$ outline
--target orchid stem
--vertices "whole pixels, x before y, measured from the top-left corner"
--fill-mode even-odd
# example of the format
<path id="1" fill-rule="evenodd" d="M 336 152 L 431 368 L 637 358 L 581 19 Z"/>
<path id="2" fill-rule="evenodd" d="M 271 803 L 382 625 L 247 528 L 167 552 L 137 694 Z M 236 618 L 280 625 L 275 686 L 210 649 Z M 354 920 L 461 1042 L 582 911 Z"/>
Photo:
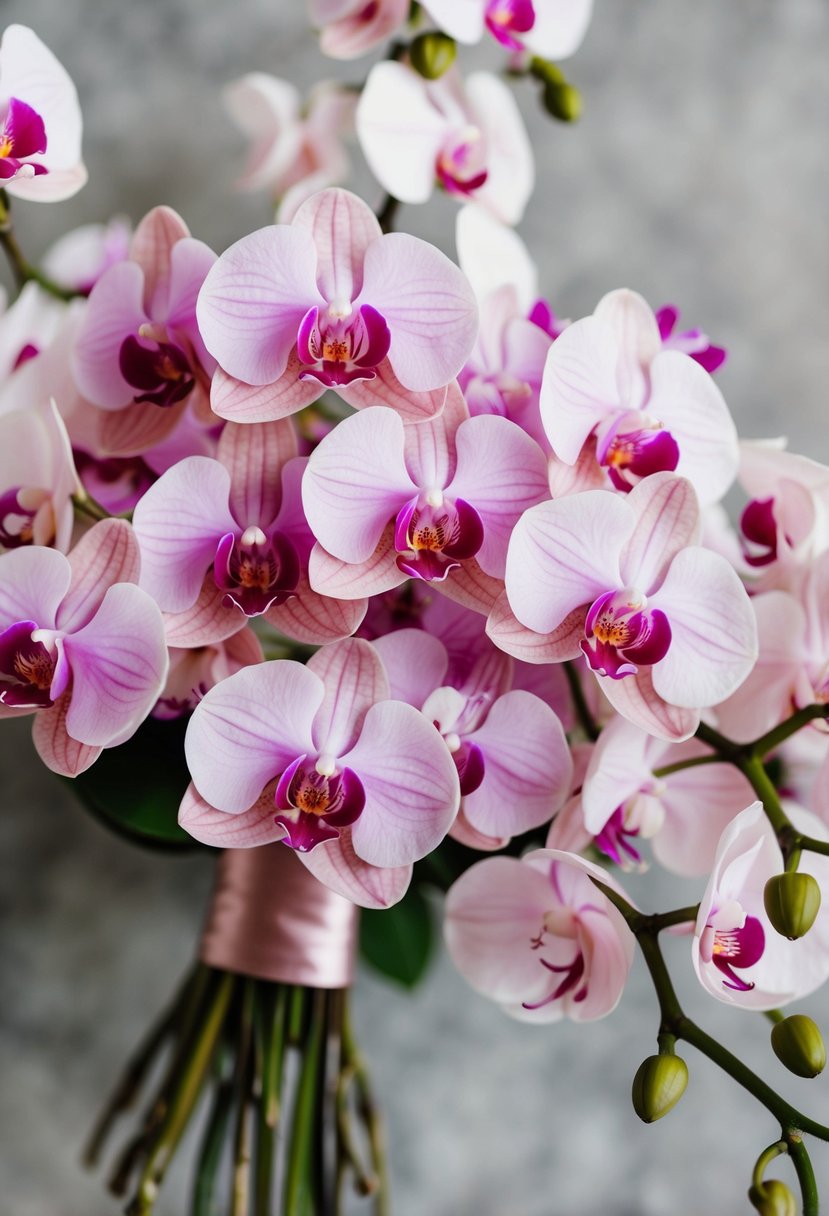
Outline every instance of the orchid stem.
<path id="1" fill-rule="evenodd" d="M 3 249 L 18 289 L 22 289 L 28 281 L 35 282 L 49 294 L 65 302 L 76 298 L 80 293 L 64 288 L 26 260 L 20 247 L 13 229 L 9 199 L 5 191 L 0 190 L 0 245 Z"/>
<path id="2" fill-rule="evenodd" d="M 225 1044 L 224 1052 L 220 1050 L 217 1065 L 218 1081 L 196 1168 L 196 1175 L 192 1197 L 191 1216 L 212 1216 L 214 1209 L 213 1201 L 216 1179 L 221 1160 L 233 1104 L 234 1088 L 232 1071 L 228 1068 L 229 1060 L 229 1044 Z"/>
<path id="3" fill-rule="evenodd" d="M 671 763 L 653 770 L 653 777 L 662 778 L 681 771 L 695 767 L 717 763 L 722 763 L 722 758 L 716 753 L 701 755 Z"/>
<path id="4" fill-rule="evenodd" d="M 755 1188 L 762 1187 L 765 1171 L 769 1164 L 779 1156 L 788 1152 L 788 1144 L 785 1138 L 772 1144 L 760 1154 L 754 1168 L 752 1176 L 752 1183 Z"/>
<path id="5" fill-rule="evenodd" d="M 72 496 L 72 502 L 76 514 L 83 515 L 95 522 L 110 519 L 111 515 L 106 509 L 88 494 L 81 495 L 77 494 Z"/>
<path id="6" fill-rule="evenodd" d="M 343 1021 L 343 1065 L 352 1067 L 358 1096 L 358 1109 L 364 1122 L 368 1136 L 373 1168 L 377 1182 L 375 1197 L 375 1216 L 390 1216 L 389 1181 L 386 1157 L 384 1128 L 372 1091 L 367 1069 L 358 1048 L 351 1024 L 349 1003 L 346 997 Z"/>
<path id="7" fill-rule="evenodd" d="M 395 222 L 398 210 L 400 206 L 400 200 L 387 192 L 377 212 L 377 220 L 384 235 L 394 231 Z"/>
<path id="8" fill-rule="evenodd" d="M 803 1216 L 819 1216 L 819 1196 L 817 1184 L 809 1154 L 800 1135 L 792 1131 L 784 1131 L 789 1154 L 791 1158 L 797 1175 L 803 1202 Z"/>
<path id="9" fill-rule="evenodd" d="M 239 1031 L 236 1084 L 236 1122 L 234 1138 L 234 1163 L 231 1195 L 230 1216 L 247 1216 L 250 1190 L 250 1174 L 252 1157 L 250 1115 L 250 1100 L 254 1075 L 253 1028 L 255 981 L 247 977 L 243 982 Z"/>

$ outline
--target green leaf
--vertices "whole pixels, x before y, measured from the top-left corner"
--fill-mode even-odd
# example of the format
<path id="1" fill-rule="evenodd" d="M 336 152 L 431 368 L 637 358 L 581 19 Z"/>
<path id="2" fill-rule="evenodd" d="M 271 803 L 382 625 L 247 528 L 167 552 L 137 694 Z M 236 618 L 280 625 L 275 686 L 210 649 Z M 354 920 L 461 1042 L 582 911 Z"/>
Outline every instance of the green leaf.
<path id="1" fill-rule="evenodd" d="M 92 767 L 68 783 L 86 809 L 105 826 L 136 843 L 163 848 L 195 848 L 197 843 L 178 825 L 177 818 L 180 803 L 189 781 L 183 746 L 187 719 L 163 721 L 149 718 L 132 738 L 120 746 L 105 750 Z"/>
<path id="2" fill-rule="evenodd" d="M 360 920 L 360 949 L 362 957 L 380 973 L 408 988 L 414 987 L 424 975 L 434 948 L 435 928 L 431 907 L 421 887 L 413 885 L 399 903 L 388 909 L 363 911 Z"/>

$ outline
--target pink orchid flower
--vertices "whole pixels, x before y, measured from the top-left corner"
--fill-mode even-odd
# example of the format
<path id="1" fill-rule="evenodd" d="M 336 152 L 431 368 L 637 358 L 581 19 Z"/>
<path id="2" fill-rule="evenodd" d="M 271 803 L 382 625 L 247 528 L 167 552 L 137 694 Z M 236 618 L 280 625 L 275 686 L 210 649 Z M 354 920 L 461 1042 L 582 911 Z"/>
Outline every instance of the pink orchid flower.
<path id="1" fill-rule="evenodd" d="M 0 549 L 14 549 L 24 545 L 53 546 L 65 553 L 71 544 L 73 521 L 72 495 L 83 493 L 73 461 L 71 446 L 64 424 L 53 401 L 6 413 L 0 413 Z"/>
<path id="2" fill-rule="evenodd" d="M 679 309 L 673 305 L 666 305 L 656 310 L 655 314 L 663 349 L 680 351 L 687 354 L 701 365 L 708 373 L 713 373 L 723 365 L 727 357 L 726 349 L 713 344 L 707 334 L 697 328 L 677 332 L 677 326 L 679 319 Z"/>
<path id="3" fill-rule="evenodd" d="M 136 586 L 139 558 L 137 543 L 127 522 L 109 519 L 92 527 L 67 557 L 53 549 L 36 546 L 16 549 L 0 557 L 0 717 L 36 713 L 33 736 L 36 748 L 47 767 L 65 776 L 74 776 L 88 768 L 104 749 L 128 740 L 153 707 L 168 673 L 162 616 L 151 598 Z"/>
<path id="4" fill-rule="evenodd" d="M 627 869 L 642 862 L 638 841 L 651 838 L 655 859 L 671 872 L 685 876 L 709 874 L 722 831 L 751 799 L 751 787 L 745 777 L 729 763 L 713 763 L 656 776 L 657 770 L 708 754 L 708 748 L 694 739 L 674 746 L 647 734 L 620 716 L 604 727 L 590 757 L 579 797 L 584 825 L 598 848 L 615 863 Z"/>
<path id="5" fill-rule="evenodd" d="M 128 412 L 136 450 L 156 444 L 173 430 L 188 404 L 199 414 L 210 419 L 208 388 L 215 364 L 204 345 L 196 323 L 196 296 L 216 256 L 205 244 L 192 238 L 182 219 L 169 207 L 157 207 L 141 220 L 132 239 L 129 258 L 108 268 L 92 289 L 73 352 L 74 378 L 83 397 L 101 411 Z"/>
<path id="6" fill-rule="evenodd" d="M 61 201 L 74 195 L 87 181 L 87 172 L 81 159 L 82 119 L 75 86 L 63 66 L 30 28 L 15 24 L 7 27 L 0 42 L 0 184 L 11 195 L 33 201 Z"/>
<path id="7" fill-rule="evenodd" d="M 396 586 L 410 577 L 422 579 L 453 596 L 461 595 L 473 568 L 496 580 L 503 577 L 509 535 L 523 509 L 547 497 L 544 453 L 515 425 L 499 417 L 469 418 L 460 392 L 455 385 L 442 416 L 430 422 L 406 428 L 397 413 L 382 407 L 370 408 L 340 422 L 312 453 L 302 484 L 303 505 L 308 522 L 319 543 L 310 557 L 311 586 L 325 594 L 346 598 L 376 594 Z"/>
<path id="8" fill-rule="evenodd" d="M 98 280 L 108 268 L 129 258 L 132 230 L 129 220 L 122 216 L 117 216 L 105 224 L 88 224 L 73 230 L 61 237 L 47 250 L 42 263 L 44 271 L 55 281 L 68 290 L 88 295 Z"/>
<path id="9" fill-rule="evenodd" d="M 486 31 L 503 46 L 512 51 L 526 50 L 547 59 L 560 60 L 571 56 L 582 42 L 592 15 L 593 0 L 425 0 L 424 7 L 438 26 L 451 36 L 465 44 L 478 43 Z"/>
<path id="10" fill-rule="evenodd" d="M 534 162 L 531 145 L 518 107 L 510 88 L 490 72 L 475 72 L 464 81 L 456 67 L 451 68 L 438 80 L 429 82 L 404 63 L 388 61 L 374 66 L 369 75 L 356 111 L 356 126 L 359 143 L 374 175 L 386 191 L 405 203 L 425 203 L 438 185 L 461 201 L 473 200 L 509 225 L 520 222 L 534 185 Z"/>
<path id="11" fill-rule="evenodd" d="M 167 720 L 181 717 L 192 712 L 206 693 L 219 682 L 245 667 L 262 662 L 264 657 L 259 640 L 249 627 L 245 627 L 226 640 L 209 645 L 185 649 L 171 646 L 169 653 L 170 665 L 165 686 L 152 712 L 153 717 Z"/>
<path id="12" fill-rule="evenodd" d="M 690 356 L 676 349 L 664 350 L 656 318 L 646 302 L 633 292 L 621 289 L 603 297 L 592 316 L 569 325 L 550 348 L 540 396 L 541 417 L 554 453 L 567 464 L 575 465 L 588 438 L 595 437 L 597 460 L 617 490 L 626 491 L 642 479 L 659 471 L 675 471 L 692 482 L 703 506 L 718 501 L 730 487 L 738 468 L 737 434 L 728 409 L 712 377 Z"/>
<path id="13" fill-rule="evenodd" d="M 315 645 L 350 635 L 362 619 L 367 604 L 358 599 L 347 605 L 312 591 L 307 582 L 308 559 L 314 540 L 301 510 L 299 486 L 307 459 L 297 457 L 297 438 L 290 419 L 246 426 L 226 425 L 219 441 L 217 459 L 192 455 L 173 466 L 149 488 L 134 510 L 134 526 L 142 554 L 141 585 L 167 613 L 171 645 L 190 647 L 219 641 L 238 631 L 248 619 L 264 614 L 273 626 L 297 640 Z"/>
<path id="14" fill-rule="evenodd" d="M 539 698 L 524 690 L 511 690 L 512 660 L 492 649 L 480 657 L 463 681 L 454 686 L 447 681 L 449 654 L 437 637 L 418 629 L 403 629 L 376 640 L 374 644 L 387 673 L 392 697 L 415 706 L 440 732 L 458 770 L 462 802 L 452 834 L 474 848 L 500 848 L 514 836 L 548 822 L 570 792 L 572 762 L 562 726 L 554 712 Z"/>
<path id="15" fill-rule="evenodd" d="M 766 1010 L 780 1007 L 817 989 L 829 978 L 829 909 L 824 902 L 810 931 L 794 942 L 777 933 L 767 918 L 763 902 L 763 890 L 768 879 L 783 872 L 783 860 L 777 839 L 759 801 L 755 801 L 738 815 L 724 831 L 717 850 L 713 871 L 699 908 L 692 946 L 692 961 L 698 977 L 705 990 L 723 1002 L 754 1010 Z M 801 808 L 787 805 L 787 812 L 799 831 L 825 841 L 829 834 L 819 819 Z M 803 852 L 798 870 L 813 875 L 824 890 L 829 879 L 829 860 L 815 853 Z"/>
<path id="16" fill-rule="evenodd" d="M 690 736 L 698 726 L 701 709 L 718 703 L 737 689 L 750 672 L 757 657 L 756 626 L 750 600 L 739 578 L 724 558 L 699 546 L 699 507 L 690 483 L 667 472 L 647 477 L 626 496 L 595 490 L 543 503 L 526 512 L 516 526 L 509 544 L 505 581 L 508 604 L 518 625 L 546 637 L 550 644 L 531 655 L 511 645 L 509 622 L 490 621 L 490 635 L 500 647 L 536 662 L 569 660 L 581 653 L 601 684 L 604 694 L 620 714 L 655 736 L 676 742 Z"/>
<path id="17" fill-rule="evenodd" d="M 351 59 L 361 56 L 389 38 L 406 22 L 411 8 L 409 0 L 354 0 L 309 0 L 309 9 L 312 22 L 320 31 L 320 48 L 323 54 L 336 59 Z"/>
<path id="18" fill-rule="evenodd" d="M 247 848 L 281 839 L 297 853 L 322 882 L 364 906 L 385 906 L 400 899 L 409 885 L 412 863 L 428 853 L 442 841 L 456 814 L 460 797 L 457 770 L 436 728 L 411 706 L 389 699 L 389 685 L 382 663 L 370 643 L 357 639 L 348 639 L 319 649 L 306 666 L 286 659 L 246 668 L 211 689 L 196 708 L 188 728 L 185 749 L 193 783 L 181 807 L 180 822 L 194 837 L 210 844 Z"/>
<path id="19" fill-rule="evenodd" d="M 742 441 L 740 445 L 740 483 L 751 499 L 741 514 L 740 528 L 746 562 L 757 577 L 755 585 L 760 590 L 779 589 L 797 593 L 815 558 L 829 548 L 829 467 L 805 457 L 785 450 L 785 440 Z"/>
<path id="20" fill-rule="evenodd" d="M 8 404 L 10 395 L 5 389 L 12 378 L 51 344 L 61 327 L 67 312 L 66 305 L 48 294 L 35 283 L 31 282 L 24 285 L 17 299 L 0 316 L 0 380 L 4 385 L 3 397 L 0 403 L 0 413 L 9 408 L 15 408 L 16 403 Z"/>
<path id="21" fill-rule="evenodd" d="M 224 253 L 206 279 L 198 301 L 198 320 L 204 340 L 221 367 L 213 382 L 211 401 L 219 416 L 238 422 L 269 421 L 292 414 L 332 388 L 353 406 L 386 403 L 411 421 L 436 414 L 443 406 L 447 386 L 469 355 L 478 326 L 474 294 L 459 269 L 429 243 L 404 233 L 383 234 L 372 210 L 357 196 L 338 188 L 317 193 L 300 206 L 290 225 L 274 225 L 244 237 Z"/>
<path id="22" fill-rule="evenodd" d="M 446 898 L 445 938 L 452 961 L 470 985 L 512 1015 L 528 1021 L 553 1022 L 567 1016 L 575 1021 L 591 1021 L 607 1015 L 617 1006 L 630 970 L 636 941 L 620 913 L 594 884 L 591 875 L 609 887 L 617 885 L 603 870 L 575 855 L 558 850 L 540 848 L 519 859 L 503 856 L 487 858 L 473 865 L 451 887 Z"/>
<path id="23" fill-rule="evenodd" d="M 290 82 L 256 71 L 224 89 L 225 106 L 237 125 L 251 140 L 248 168 L 236 186 L 245 191 L 267 190 L 281 202 L 277 217 L 280 222 L 290 222 L 298 207 L 317 190 L 340 183 L 348 175 L 349 161 L 342 138 L 353 125 L 356 94 L 332 84 L 321 84 L 314 89 L 304 106 L 298 90 Z"/>
<path id="24" fill-rule="evenodd" d="M 759 649 L 757 664 L 743 686 L 735 690 L 730 698 L 716 708 L 717 724 L 739 741 L 747 741 L 771 729 L 796 709 L 816 702 L 825 703 L 829 700 L 829 551 L 816 558 L 797 594 L 774 590 L 752 596 L 751 603 L 757 622 Z"/>

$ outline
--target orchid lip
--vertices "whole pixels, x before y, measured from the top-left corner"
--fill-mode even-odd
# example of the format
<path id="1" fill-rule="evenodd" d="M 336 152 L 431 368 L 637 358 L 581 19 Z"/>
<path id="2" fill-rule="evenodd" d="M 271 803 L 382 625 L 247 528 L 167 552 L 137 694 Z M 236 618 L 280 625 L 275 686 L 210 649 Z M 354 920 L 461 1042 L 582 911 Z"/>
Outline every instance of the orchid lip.
<path id="1" fill-rule="evenodd" d="M 314 762 L 306 755 L 300 755 L 281 773 L 276 786 L 274 799 L 277 810 L 274 821 L 286 830 L 283 843 L 300 852 L 309 852 L 319 844 L 339 837 L 339 829 L 355 822 L 363 811 L 366 799 L 365 790 L 357 774 L 347 767 L 338 769 L 332 757 L 321 756 Z"/>
<path id="2" fill-rule="evenodd" d="M 441 492 L 439 505 L 434 505 L 435 492 L 431 491 L 428 495 L 411 500 L 399 511 L 395 519 L 394 544 L 398 554 L 396 562 L 399 569 L 413 577 L 431 581 L 443 581 L 451 570 L 460 566 L 461 562 L 474 556 L 481 547 L 484 537 L 483 524 L 476 510 L 463 499 L 445 499 Z"/>
<path id="3" fill-rule="evenodd" d="M 122 376 L 132 388 L 142 390 L 133 398 L 138 403 L 149 403 L 168 408 L 182 401 L 195 387 L 195 377 L 189 361 L 181 347 L 170 341 L 142 335 L 139 331 L 138 335 L 129 334 L 122 342 L 119 353 L 119 366 Z"/>
<path id="4" fill-rule="evenodd" d="M 300 561 L 295 547 L 289 537 L 276 529 L 268 535 L 255 524 L 246 528 L 240 537 L 231 532 L 222 537 L 218 544 L 214 560 L 214 581 L 217 587 L 226 593 L 224 599 L 227 606 L 237 606 L 248 618 L 260 615 L 269 608 L 284 603 L 295 594 L 300 576 Z"/>
<path id="5" fill-rule="evenodd" d="M 59 646 L 60 634 L 53 630 L 40 629 L 34 621 L 22 621 L 13 624 L 0 633 L 0 704 L 16 708 L 45 708 L 51 706 L 66 688 L 69 680 L 68 665 Z"/>
<path id="6" fill-rule="evenodd" d="M 735 969 L 746 969 L 756 964 L 763 955 L 765 947 L 765 934 L 761 922 L 755 916 L 747 915 L 742 926 L 727 929 L 714 927 L 709 923 L 703 932 L 700 944 L 701 953 L 705 961 L 711 961 L 725 977 L 722 982 L 724 987 L 741 992 L 751 991 L 755 986 L 754 982 L 745 980 L 736 974 Z"/>
<path id="7" fill-rule="evenodd" d="M 585 639 L 580 642 L 580 647 L 590 666 L 597 674 L 615 679 L 636 674 L 641 666 L 651 666 L 665 657 L 671 642 L 671 627 L 665 614 L 660 609 L 648 609 L 646 597 L 637 591 L 632 589 L 605 592 L 590 606 L 585 623 Z"/>
<path id="8" fill-rule="evenodd" d="M 297 334 L 297 354 L 302 367 L 300 379 L 316 379 L 327 387 L 345 386 L 359 380 L 373 379 L 376 375 L 376 369 L 387 356 L 391 343 L 391 335 L 384 317 L 370 305 L 362 305 L 355 314 L 350 302 L 334 301 L 325 312 L 313 306 L 301 320 Z"/>

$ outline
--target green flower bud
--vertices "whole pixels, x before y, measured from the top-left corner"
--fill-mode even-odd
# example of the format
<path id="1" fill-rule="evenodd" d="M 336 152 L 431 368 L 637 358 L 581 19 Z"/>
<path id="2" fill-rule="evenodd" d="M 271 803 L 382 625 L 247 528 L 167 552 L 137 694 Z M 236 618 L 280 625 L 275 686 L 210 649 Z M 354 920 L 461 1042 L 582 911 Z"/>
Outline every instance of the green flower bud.
<path id="1" fill-rule="evenodd" d="M 812 1079 L 821 1073 L 826 1064 L 826 1048 L 819 1028 L 811 1018 L 805 1015 L 796 1014 L 788 1017 L 774 1025 L 771 1032 L 771 1043 L 775 1054 L 785 1067 L 798 1076 Z"/>
<path id="2" fill-rule="evenodd" d="M 567 122 L 575 122 L 580 118 L 582 111 L 582 98 L 578 88 L 568 83 L 560 83 L 548 82 L 544 87 L 542 95 L 544 107 L 550 115 L 560 121 Z"/>
<path id="3" fill-rule="evenodd" d="M 651 1123 L 667 1114 L 682 1097 L 688 1083 L 688 1070 L 683 1058 L 670 1054 L 650 1056 L 642 1062 L 634 1078 L 632 1088 L 632 1100 L 635 1112 L 645 1123 Z"/>
<path id="4" fill-rule="evenodd" d="M 430 31 L 415 38 L 410 45 L 409 54 L 412 67 L 423 77 L 428 80 L 435 80 L 441 77 L 451 66 L 456 57 L 456 44 L 454 39 L 440 32 Z"/>
<path id="5" fill-rule="evenodd" d="M 778 933 L 791 940 L 804 936 L 812 926 L 819 910 L 821 901 L 820 887 L 814 877 L 806 873 L 796 872 L 786 872 L 768 879 L 764 889 L 764 904 L 769 920 Z"/>
<path id="6" fill-rule="evenodd" d="M 798 1216 L 798 1207 L 794 1195 L 787 1185 L 781 1181 L 774 1179 L 763 1182 L 761 1187 L 751 1187 L 748 1194 L 751 1203 L 761 1216 Z"/>

